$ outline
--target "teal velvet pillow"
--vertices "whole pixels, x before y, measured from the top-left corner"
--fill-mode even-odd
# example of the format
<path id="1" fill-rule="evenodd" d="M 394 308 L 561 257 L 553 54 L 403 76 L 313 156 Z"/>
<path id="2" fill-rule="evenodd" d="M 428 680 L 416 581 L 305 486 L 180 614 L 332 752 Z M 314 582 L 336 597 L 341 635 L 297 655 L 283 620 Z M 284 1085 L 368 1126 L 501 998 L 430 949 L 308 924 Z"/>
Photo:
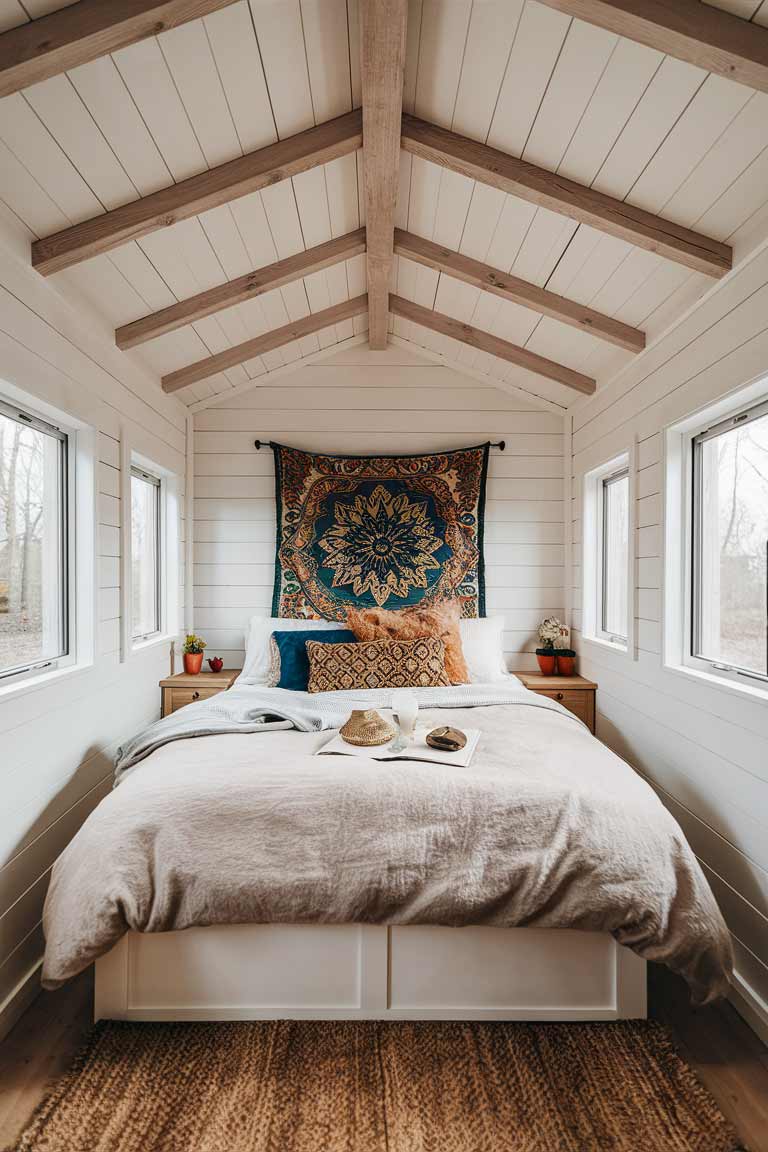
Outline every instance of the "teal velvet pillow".
<path id="1" fill-rule="evenodd" d="M 271 686 L 300 691 L 307 691 L 309 674 L 309 662 L 306 650 L 306 642 L 312 639 L 316 640 L 321 637 L 323 643 L 356 642 L 356 637 L 352 631 L 340 628 L 325 631 L 311 630 L 275 631 L 271 636 L 272 658 L 272 674 L 270 678 Z"/>

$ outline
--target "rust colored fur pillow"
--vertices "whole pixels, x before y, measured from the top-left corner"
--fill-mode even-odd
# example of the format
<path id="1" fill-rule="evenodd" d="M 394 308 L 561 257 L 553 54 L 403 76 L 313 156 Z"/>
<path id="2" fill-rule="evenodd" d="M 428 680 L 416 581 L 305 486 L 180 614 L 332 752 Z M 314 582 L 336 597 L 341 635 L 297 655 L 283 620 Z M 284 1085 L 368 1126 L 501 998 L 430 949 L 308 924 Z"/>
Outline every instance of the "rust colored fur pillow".
<path id="1" fill-rule="evenodd" d="M 445 669 L 451 684 L 469 683 L 470 677 L 463 653 L 460 634 L 459 621 L 461 613 L 459 600 L 449 600 L 429 607 L 392 611 L 380 608 L 361 609 L 348 608 L 348 626 L 354 633 L 358 641 L 369 641 L 389 638 L 403 640 L 434 636 L 442 640 L 445 647 Z"/>

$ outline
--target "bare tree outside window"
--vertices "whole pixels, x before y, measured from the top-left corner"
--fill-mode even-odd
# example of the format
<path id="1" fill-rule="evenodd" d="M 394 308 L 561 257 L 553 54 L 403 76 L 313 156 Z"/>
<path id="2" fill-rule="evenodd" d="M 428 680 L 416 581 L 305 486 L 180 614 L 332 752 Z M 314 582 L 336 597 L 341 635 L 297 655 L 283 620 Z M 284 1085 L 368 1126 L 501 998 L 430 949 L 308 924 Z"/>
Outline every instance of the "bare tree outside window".
<path id="1" fill-rule="evenodd" d="M 768 675 L 768 593 L 766 563 L 768 551 L 768 411 L 763 405 L 721 429 L 714 429 L 698 438 L 695 446 L 696 551 L 696 609 L 694 655 L 763 676 Z"/>
<path id="2" fill-rule="evenodd" d="M 57 431 L 3 403 L 0 407 L 0 675 L 62 656 L 66 651 L 66 610 L 65 520 L 66 500 L 64 477 L 66 437 Z"/>

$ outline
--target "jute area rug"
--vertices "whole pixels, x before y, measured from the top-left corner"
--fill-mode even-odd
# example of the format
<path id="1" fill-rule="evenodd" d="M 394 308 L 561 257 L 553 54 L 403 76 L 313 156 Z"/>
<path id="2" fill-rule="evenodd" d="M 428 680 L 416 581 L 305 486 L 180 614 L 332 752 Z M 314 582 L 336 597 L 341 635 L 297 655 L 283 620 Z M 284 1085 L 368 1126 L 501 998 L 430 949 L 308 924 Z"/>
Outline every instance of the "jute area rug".
<path id="1" fill-rule="evenodd" d="M 18 1152 L 422 1152 L 734 1152 L 739 1144 L 725 1119 L 658 1023 L 637 1021 L 600 1024 L 274 1022 L 194 1024 L 106 1023 L 96 1026 L 74 1066 L 40 1108 L 16 1146 Z"/>

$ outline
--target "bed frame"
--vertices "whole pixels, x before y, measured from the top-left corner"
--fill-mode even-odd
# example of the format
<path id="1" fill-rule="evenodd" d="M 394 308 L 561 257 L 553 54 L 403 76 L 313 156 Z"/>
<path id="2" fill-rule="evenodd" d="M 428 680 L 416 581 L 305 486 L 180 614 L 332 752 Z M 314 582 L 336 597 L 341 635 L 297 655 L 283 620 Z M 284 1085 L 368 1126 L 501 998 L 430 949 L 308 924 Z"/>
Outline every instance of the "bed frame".
<path id="1" fill-rule="evenodd" d="M 158 934 L 129 933 L 96 964 L 95 1019 L 160 1020 L 302 1019 L 365 1019 L 594 1021 L 646 1017 L 646 962 L 604 933 L 526 928 L 336 925 L 221 925 Z"/>

